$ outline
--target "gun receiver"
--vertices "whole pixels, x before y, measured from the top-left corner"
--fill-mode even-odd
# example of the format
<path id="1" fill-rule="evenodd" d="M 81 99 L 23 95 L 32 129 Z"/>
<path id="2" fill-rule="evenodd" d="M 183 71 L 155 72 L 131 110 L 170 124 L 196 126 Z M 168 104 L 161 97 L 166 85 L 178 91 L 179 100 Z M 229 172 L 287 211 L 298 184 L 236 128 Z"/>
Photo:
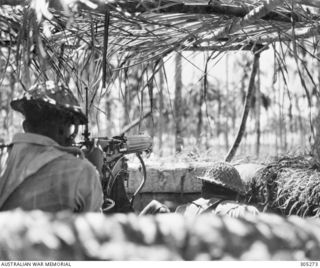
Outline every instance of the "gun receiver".
<path id="1" fill-rule="evenodd" d="M 141 153 L 145 151 L 147 152 L 151 151 L 152 145 L 152 140 L 150 136 L 144 135 L 134 135 L 132 136 L 118 136 L 111 138 L 97 138 L 98 140 L 98 144 L 102 147 L 103 151 L 108 155 L 106 156 L 113 156 L 118 154 L 122 154 Z"/>
<path id="2" fill-rule="evenodd" d="M 125 155 L 135 153 L 142 166 L 143 177 L 139 186 L 132 196 L 130 201 L 131 209 L 135 197 L 143 187 L 146 181 L 146 168 L 141 155 L 143 151 L 150 152 L 152 148 L 152 138 L 146 135 L 123 136 L 125 134 L 111 138 L 106 137 L 90 138 L 88 121 L 85 125 L 85 129 L 83 134 L 84 138 L 84 142 L 80 142 L 80 148 L 84 148 L 87 154 L 88 161 L 95 162 L 100 174 L 104 197 L 106 204 L 103 205 L 103 211 L 106 213 L 110 212 L 115 206 L 115 202 L 110 197 L 114 184 L 124 173 L 128 182 L 128 171 Z M 86 96 L 86 116 L 88 119 L 89 111 L 89 93 L 88 87 L 85 88 Z M 88 157 L 88 154 L 91 154 L 91 161 Z"/>

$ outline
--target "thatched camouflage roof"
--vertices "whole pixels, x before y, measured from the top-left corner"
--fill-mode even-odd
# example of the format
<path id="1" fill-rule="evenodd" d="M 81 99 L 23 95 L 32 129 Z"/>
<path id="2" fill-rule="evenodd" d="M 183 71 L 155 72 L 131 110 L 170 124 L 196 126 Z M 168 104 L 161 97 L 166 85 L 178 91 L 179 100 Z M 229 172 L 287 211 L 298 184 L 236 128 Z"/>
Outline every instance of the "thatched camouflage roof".
<path id="1" fill-rule="evenodd" d="M 173 51 L 179 52 L 188 50 L 216 52 L 216 56 L 223 52 L 233 50 L 247 50 L 255 52 L 263 51 L 280 41 L 296 59 L 300 60 L 298 53 L 300 49 L 316 58 L 317 36 L 319 32 L 319 16 L 320 0 L 295 0 L 291 1 L 273 0 L 209 0 L 108 0 L 0 0 L 0 28 L 1 32 L 0 45 L 5 61 L 3 74 L 11 68 L 22 85 L 26 88 L 34 78 L 30 78 L 30 70 L 47 80 L 49 72 L 53 72 L 60 80 L 69 81 L 70 75 L 79 88 L 84 86 L 83 71 L 89 69 L 91 82 L 85 84 L 90 87 L 106 88 L 108 78 L 124 68 L 146 62 L 157 63 L 153 67 L 153 74 L 157 72 L 162 59 Z M 283 46 L 278 54 L 278 58 L 284 57 Z"/>
<path id="2" fill-rule="evenodd" d="M 2 11 L 0 17 L 2 30 L 6 30 L 10 27 L 11 39 L 1 38 L 1 46 L 11 45 L 19 41 L 18 33 L 20 29 L 23 13 L 22 8 L 15 8 L 29 3 L 30 7 L 35 9 L 38 18 L 49 18 L 50 24 L 44 22 L 44 30 L 48 44 L 52 47 L 60 45 L 74 49 L 86 46 L 100 49 L 104 47 L 105 27 L 108 27 L 108 55 L 128 51 L 140 60 L 155 59 L 175 50 L 215 50 L 219 51 L 248 49 L 257 50 L 264 48 L 276 41 L 295 41 L 299 39 L 319 35 L 319 16 L 316 9 L 320 7 L 320 2 L 316 0 L 297 0 L 293 1 L 271 0 L 267 1 L 249 0 L 163 0 L 159 1 L 151 0 L 112 0 L 108 1 L 96 0 L 87 1 L 72 0 L 48 1 L 53 9 L 48 11 L 44 0 L 14 1 L 0 1 L 1 6 L 8 5 L 15 6 L 14 10 L 7 9 Z M 63 11 L 73 16 L 73 23 L 66 23 L 66 18 L 57 15 L 54 10 Z M 105 14 L 109 14 L 110 21 L 105 21 Z M 53 18 L 49 12 L 55 14 Z M 55 29 L 51 28 L 54 23 Z"/>

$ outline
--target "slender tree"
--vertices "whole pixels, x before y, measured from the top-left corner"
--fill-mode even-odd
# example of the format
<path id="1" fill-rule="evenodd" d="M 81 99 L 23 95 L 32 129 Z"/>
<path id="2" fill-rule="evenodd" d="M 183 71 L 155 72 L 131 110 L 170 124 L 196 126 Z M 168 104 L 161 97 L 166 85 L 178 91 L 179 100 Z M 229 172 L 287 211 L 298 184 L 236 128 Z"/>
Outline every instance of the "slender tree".
<path id="1" fill-rule="evenodd" d="M 229 122 L 228 109 L 228 105 L 226 105 L 225 124 L 224 130 L 225 144 L 226 150 L 230 149 L 229 148 Z M 226 99 L 228 99 L 230 93 L 229 90 L 229 56 L 227 53 L 226 58 L 226 71 L 225 69 L 226 75 L 226 90 L 225 88 L 226 95 Z"/>
<path id="2" fill-rule="evenodd" d="M 256 156 L 259 157 L 260 151 L 260 147 L 261 129 L 261 121 L 260 123 L 261 115 L 261 93 L 260 74 L 261 76 L 260 67 L 260 62 L 259 62 L 257 78 L 256 90 L 255 99 L 255 112 L 256 120 L 255 124 L 256 134 Z"/>
<path id="3" fill-rule="evenodd" d="M 241 123 L 235 140 L 225 159 L 225 161 L 230 162 L 233 158 L 234 157 L 239 146 L 244 133 L 245 132 L 246 124 L 251 104 L 251 100 L 254 93 L 255 85 L 254 87 L 256 74 L 257 73 L 260 56 L 260 53 L 256 53 L 255 55 L 254 53 L 254 58 L 251 75 L 250 78 L 246 97 Z"/>
<path id="4" fill-rule="evenodd" d="M 124 118 L 123 123 L 124 121 L 124 126 L 128 125 L 130 121 L 131 100 L 131 91 L 128 84 L 129 77 L 128 76 L 128 70 L 125 70 L 123 74 L 124 75 L 124 79 L 123 79 L 125 84 L 124 87 L 124 100 L 123 104 L 124 112 Z"/>
<path id="5" fill-rule="evenodd" d="M 159 72 L 159 112 L 158 127 L 158 131 L 159 149 L 159 155 L 162 156 L 163 154 L 163 140 L 164 122 L 163 114 L 164 110 L 164 96 L 163 92 L 164 88 L 164 79 L 163 68 L 161 68 Z M 163 65 L 163 63 L 159 63 L 162 65 Z"/>
<path id="6" fill-rule="evenodd" d="M 175 126 L 176 124 L 175 133 L 175 149 L 176 153 L 181 152 L 183 144 L 182 133 L 182 57 L 180 53 L 176 53 L 175 79 Z"/>
<path id="7" fill-rule="evenodd" d="M 317 99 L 316 100 L 316 107 L 318 107 L 317 115 L 314 121 L 314 132 L 315 130 L 314 141 L 312 147 L 312 152 L 315 158 L 319 163 L 320 161 L 320 111 L 319 107 L 320 103 L 320 98 L 319 94 L 320 93 L 316 94 Z M 320 63 L 318 60 L 317 65 L 317 71 L 318 69 L 317 77 L 318 87 L 317 89 L 319 93 L 320 83 Z M 317 55 L 319 58 L 320 54 L 320 50 L 318 47 Z"/>
<path id="8" fill-rule="evenodd" d="M 207 76 L 208 64 L 212 55 L 211 53 L 211 56 L 208 56 L 206 61 L 205 63 L 205 67 L 203 77 L 203 81 L 201 89 L 199 93 L 198 110 L 197 116 L 198 120 L 197 125 L 197 130 L 196 134 L 197 140 L 198 145 L 201 145 L 201 136 L 203 125 L 203 119 L 202 108 L 204 103 L 205 97 L 208 91 L 208 78 Z"/>
<path id="9" fill-rule="evenodd" d="M 294 94 L 295 106 L 296 109 L 298 113 L 297 118 L 297 131 L 299 132 L 300 140 L 300 146 L 304 147 L 306 143 L 306 138 L 305 140 L 306 134 L 306 128 L 304 124 L 303 116 L 299 102 L 300 98 L 297 94 Z"/>

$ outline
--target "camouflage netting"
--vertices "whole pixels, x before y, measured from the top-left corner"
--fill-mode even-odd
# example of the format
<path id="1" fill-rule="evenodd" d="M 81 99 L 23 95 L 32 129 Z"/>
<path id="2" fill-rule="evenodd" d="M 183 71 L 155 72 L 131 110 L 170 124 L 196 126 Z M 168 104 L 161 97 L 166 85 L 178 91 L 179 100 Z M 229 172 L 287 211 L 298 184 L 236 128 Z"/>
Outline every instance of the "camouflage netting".
<path id="1" fill-rule="evenodd" d="M 313 216 L 318 217 L 320 216 L 320 166 L 314 161 L 312 157 L 304 156 L 289 157 L 284 157 L 268 164 L 265 168 L 258 171 L 250 182 L 248 197 L 249 203 L 257 204 L 262 209 L 279 213 L 285 215 Z"/>
<path id="2" fill-rule="evenodd" d="M 197 218 L 185 218 L 180 215 L 170 214 L 153 217 L 139 217 L 133 214 L 129 215 L 117 214 L 109 217 L 97 213 L 74 215 L 66 213 L 51 214 L 38 211 L 26 212 L 19 210 L 0 213 L 0 260 L 7 260 L 320 260 L 320 221 L 316 219 L 303 219 L 294 215 L 287 219 L 276 215 L 266 214 L 241 220 L 228 217 L 220 217 L 212 215 L 203 215 Z"/>

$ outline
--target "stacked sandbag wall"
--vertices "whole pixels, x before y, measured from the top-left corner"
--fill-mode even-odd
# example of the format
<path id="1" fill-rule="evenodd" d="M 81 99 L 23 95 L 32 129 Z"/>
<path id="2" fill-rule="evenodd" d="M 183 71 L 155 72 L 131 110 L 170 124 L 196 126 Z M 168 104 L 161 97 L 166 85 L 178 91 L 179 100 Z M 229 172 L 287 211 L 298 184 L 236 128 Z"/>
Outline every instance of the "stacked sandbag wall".
<path id="1" fill-rule="evenodd" d="M 212 164 L 208 162 L 154 162 L 146 161 L 147 176 L 147 180 L 143 188 L 136 198 L 134 205 L 135 209 L 141 211 L 150 201 L 154 199 L 164 203 L 173 210 L 177 205 L 191 201 L 199 197 L 201 189 L 201 182 L 196 177 L 203 174 Z M 129 166 L 129 179 L 127 189 L 128 193 L 131 194 L 137 189 L 140 183 L 142 175 L 140 165 L 132 162 Z"/>

